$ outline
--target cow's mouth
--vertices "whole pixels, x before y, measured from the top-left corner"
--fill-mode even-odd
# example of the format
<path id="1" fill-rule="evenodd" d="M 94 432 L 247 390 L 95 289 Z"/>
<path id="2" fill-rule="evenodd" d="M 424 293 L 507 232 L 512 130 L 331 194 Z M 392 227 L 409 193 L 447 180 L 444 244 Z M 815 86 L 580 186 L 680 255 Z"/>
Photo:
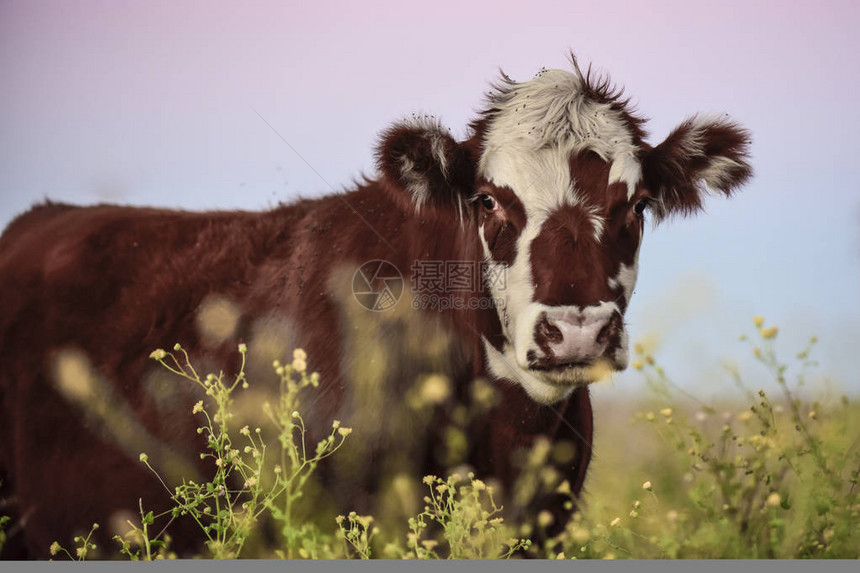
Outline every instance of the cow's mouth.
<path id="1" fill-rule="evenodd" d="M 606 379 L 611 373 L 623 369 L 624 365 L 617 364 L 614 360 L 606 356 L 601 356 L 592 360 L 582 361 L 572 361 L 557 363 L 545 358 L 541 359 L 536 357 L 529 361 L 528 368 L 548 384 L 559 386 L 581 386 Z"/>

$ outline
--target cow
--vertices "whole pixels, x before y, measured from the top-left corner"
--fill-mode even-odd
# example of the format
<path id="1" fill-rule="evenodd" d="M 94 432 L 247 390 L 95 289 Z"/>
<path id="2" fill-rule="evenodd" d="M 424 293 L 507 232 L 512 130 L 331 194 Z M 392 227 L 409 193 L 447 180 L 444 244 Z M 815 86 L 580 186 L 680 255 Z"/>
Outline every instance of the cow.
<path id="1" fill-rule="evenodd" d="M 164 509 L 168 501 L 163 485 L 138 459 L 145 450 L 175 483 L 208 467 L 195 456 L 205 446 L 189 413 L 200 396 L 149 358 L 151 351 L 178 343 L 207 371 L 236 372 L 236 346 L 247 342 L 248 378 L 261 386 L 274 385 L 271 360 L 288 357 L 294 348 L 305 349 L 309 369 L 319 373 L 320 386 L 301 404 L 310 435 L 324 436 L 336 419 L 356 430 L 342 452 L 320 466 L 321 481 L 338 511 L 370 511 L 382 497 L 391 498 L 391 473 L 446 475 L 459 466 L 496 485 L 502 499 L 525 520 L 549 511 L 557 532 L 571 512 L 559 487 L 541 492 L 516 510 L 523 455 L 538 444 L 555 450 L 540 460 L 575 497 L 581 492 L 592 453 L 593 420 L 588 385 L 628 365 L 628 337 L 623 319 L 634 289 L 646 214 L 655 221 L 699 211 L 708 192 L 730 195 L 750 178 L 749 132 L 724 115 L 691 115 L 656 146 L 647 143 L 643 120 L 606 75 L 582 70 L 572 54 L 570 70 L 543 69 L 529 81 L 515 81 L 502 74 L 462 141 L 455 138 L 436 118 L 421 116 L 397 122 L 382 133 L 376 151 L 378 174 L 347 191 L 283 204 L 265 212 L 196 212 L 108 205 L 82 207 L 46 202 L 15 218 L 0 238 L 0 475 L 3 513 L 13 515 L 5 557 L 45 557 L 50 544 L 99 521 L 103 533 L 118 517 L 136 514 L 140 498 L 149 509 Z M 444 428 L 454 425 L 466 440 L 454 449 Z M 459 406 L 474 406 L 487 392 L 493 399 L 467 416 Z M 416 396 L 430 399 L 422 416 L 413 407 Z"/>

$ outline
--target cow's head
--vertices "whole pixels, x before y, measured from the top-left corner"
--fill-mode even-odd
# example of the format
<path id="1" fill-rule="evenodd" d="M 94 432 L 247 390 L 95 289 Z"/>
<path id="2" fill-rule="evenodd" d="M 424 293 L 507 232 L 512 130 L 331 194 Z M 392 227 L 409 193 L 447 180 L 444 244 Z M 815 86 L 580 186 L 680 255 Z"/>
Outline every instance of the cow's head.
<path id="1" fill-rule="evenodd" d="M 504 335 L 502 343 L 485 342 L 488 369 L 495 375 L 518 383 L 539 403 L 552 403 L 566 396 L 572 388 L 594 381 L 609 370 L 622 370 L 628 364 L 628 346 L 623 317 L 633 292 L 646 211 L 658 222 L 669 215 L 697 212 L 708 189 L 728 195 L 752 175 L 748 160 L 749 133 L 725 117 L 692 116 L 654 148 L 644 142 L 643 120 L 635 116 L 607 80 L 582 73 L 572 57 L 574 71 L 545 70 L 528 82 L 514 82 L 505 77 L 494 89 L 469 141 L 459 143 L 440 125 L 428 121 L 397 125 L 385 133 L 378 153 L 380 168 L 388 182 L 418 208 L 440 209 L 461 220 L 469 218 L 486 261 L 505 268 L 505 285 L 490 284 Z"/>

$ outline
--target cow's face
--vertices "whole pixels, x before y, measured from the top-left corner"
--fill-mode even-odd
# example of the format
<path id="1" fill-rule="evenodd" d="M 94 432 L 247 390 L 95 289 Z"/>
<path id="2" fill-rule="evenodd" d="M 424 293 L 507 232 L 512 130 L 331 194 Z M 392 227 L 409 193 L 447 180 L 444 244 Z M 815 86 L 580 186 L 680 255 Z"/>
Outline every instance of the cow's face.
<path id="1" fill-rule="evenodd" d="M 593 86 L 574 64 L 575 74 L 552 69 L 523 84 L 506 80 L 492 96 L 471 140 L 460 145 L 437 125 L 395 126 L 384 138 L 379 164 L 389 181 L 396 181 L 418 207 L 428 204 L 449 209 L 454 204 L 458 218 L 469 217 L 484 258 L 497 278 L 501 270 L 505 279 L 488 283 L 503 332 L 500 343 L 484 340 L 488 369 L 496 376 L 519 383 L 536 402 L 552 403 L 566 396 L 575 386 L 587 384 L 628 364 L 628 343 L 623 320 L 637 276 L 637 263 L 647 211 L 658 220 L 671 213 L 689 213 L 698 209 L 705 186 L 727 194 L 749 177 L 750 169 L 746 161 L 748 134 L 725 118 L 690 118 L 656 148 L 644 143 L 640 123 L 603 81 Z"/>

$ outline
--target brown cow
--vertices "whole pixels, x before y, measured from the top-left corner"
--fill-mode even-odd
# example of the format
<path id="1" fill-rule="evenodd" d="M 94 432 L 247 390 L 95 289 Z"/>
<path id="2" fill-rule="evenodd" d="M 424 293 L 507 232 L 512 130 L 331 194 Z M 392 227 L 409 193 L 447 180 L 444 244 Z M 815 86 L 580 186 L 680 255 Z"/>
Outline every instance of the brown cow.
<path id="1" fill-rule="evenodd" d="M 729 194 L 749 178 L 748 133 L 725 117 L 692 116 L 655 147 L 646 143 L 643 122 L 605 79 L 582 73 L 572 57 L 573 71 L 544 70 L 528 82 L 501 79 L 465 141 L 457 141 L 433 119 L 400 122 L 384 132 L 377 150 L 379 176 L 348 192 L 284 205 L 267 212 L 190 212 L 113 206 L 75 207 L 48 202 L 12 221 L 0 240 L 0 466 L 4 512 L 16 516 L 5 556 L 44 557 L 53 539 L 64 541 L 96 520 L 104 526 L 137 509 L 140 496 L 149 509 L 166 506 L 165 489 L 137 459 L 142 450 L 175 481 L 202 469 L 193 459 L 202 446 L 189 413 L 198 396 L 147 357 L 152 350 L 180 343 L 209 370 L 235 371 L 236 344 L 248 342 L 250 379 L 263 386 L 271 382 L 271 362 L 302 346 L 308 353 L 309 368 L 320 373 L 322 384 L 303 406 L 312 434 L 323 435 L 336 418 L 356 428 L 349 445 L 321 469 L 337 509 L 369 511 L 393 470 L 441 475 L 464 463 L 484 479 L 496 479 L 509 504 L 518 470 L 516 456 L 542 436 L 569 453 L 546 460 L 578 495 L 591 457 L 592 417 L 587 384 L 627 365 L 628 353 L 623 317 L 633 290 L 646 210 L 656 219 L 698 211 L 706 188 Z M 409 397 L 430 372 L 448 381 L 427 417 L 410 415 Z M 466 419 L 456 413 L 457 404 L 472 404 L 477 383 L 496 392 L 493 405 Z M 456 457 L 447 449 L 442 428 L 458 418 L 469 443 Z M 523 511 L 551 510 L 560 526 L 567 515 L 557 494 L 538 495 Z"/>

